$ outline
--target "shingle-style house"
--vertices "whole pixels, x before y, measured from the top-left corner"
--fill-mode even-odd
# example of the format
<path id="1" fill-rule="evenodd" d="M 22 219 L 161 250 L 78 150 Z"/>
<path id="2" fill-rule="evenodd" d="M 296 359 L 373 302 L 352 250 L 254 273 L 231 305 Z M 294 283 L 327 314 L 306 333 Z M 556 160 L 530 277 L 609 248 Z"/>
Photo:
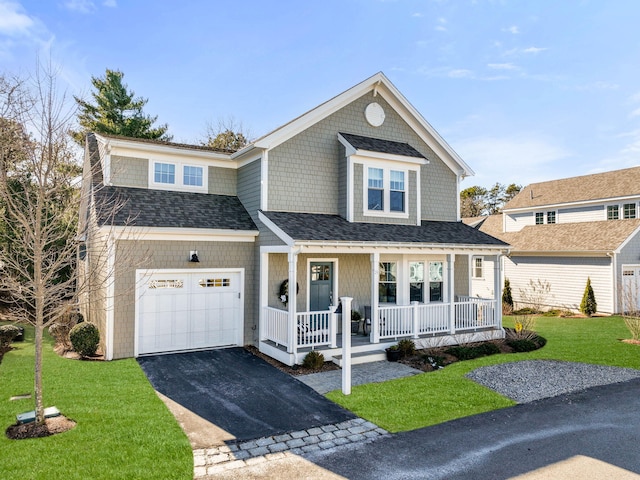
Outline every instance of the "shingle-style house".
<path id="1" fill-rule="evenodd" d="M 503 208 L 503 214 L 467 220 L 469 224 L 510 244 L 510 254 L 504 258 L 503 275 L 510 280 L 514 299 L 524 306 L 526 299 L 522 292 L 531 290 L 528 282 L 547 284 L 551 289 L 540 298 L 543 307 L 578 310 L 588 277 L 590 278 L 598 306 L 598 313 L 614 313 L 638 308 L 640 267 L 640 167 L 531 184 L 526 187 Z M 481 276 L 472 279 L 472 294 L 482 297 L 488 293 Z"/>
<path id="2" fill-rule="evenodd" d="M 499 281 L 492 298 L 481 300 L 470 298 L 470 260 L 477 256 L 496 259 L 507 252 L 507 244 L 459 221 L 459 181 L 474 173 L 381 72 L 233 153 L 202 147 L 93 134 L 87 137 L 84 187 L 92 200 L 81 208 L 86 247 L 81 255 L 82 281 L 101 280 L 82 306 L 85 317 L 99 326 L 106 358 L 111 359 L 149 354 L 254 343 L 263 352 L 289 365 L 299 362 L 311 348 L 323 350 L 327 359 L 340 354 L 342 337 L 336 310 L 340 297 L 353 297 L 353 307 L 367 318 L 359 325 L 353 353 L 377 352 L 401 338 L 413 338 L 418 345 L 447 344 L 502 337 Z M 98 207 L 113 199 L 124 206 L 111 215 Z M 100 251 L 106 252 L 105 260 L 98 262 Z"/>

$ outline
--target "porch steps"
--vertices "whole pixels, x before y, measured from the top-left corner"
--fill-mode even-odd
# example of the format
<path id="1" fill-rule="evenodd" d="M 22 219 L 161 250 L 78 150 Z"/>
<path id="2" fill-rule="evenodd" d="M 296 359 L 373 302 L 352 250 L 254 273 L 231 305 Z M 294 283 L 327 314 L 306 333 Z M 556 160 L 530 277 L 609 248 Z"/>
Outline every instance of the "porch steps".
<path id="1" fill-rule="evenodd" d="M 351 357 L 351 361 L 352 365 L 359 364 L 367 363 L 386 360 L 386 353 L 380 349 L 375 351 L 370 351 L 356 352 L 352 353 Z M 331 358 L 332 362 L 342 367 L 342 363 L 343 355 L 336 355 Z"/>

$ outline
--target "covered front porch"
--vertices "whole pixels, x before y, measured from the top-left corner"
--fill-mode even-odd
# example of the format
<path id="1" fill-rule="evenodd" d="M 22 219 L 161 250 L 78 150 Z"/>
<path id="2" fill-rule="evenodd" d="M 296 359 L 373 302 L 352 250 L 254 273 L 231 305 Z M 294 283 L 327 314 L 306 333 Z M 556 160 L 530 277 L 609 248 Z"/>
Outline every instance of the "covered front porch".
<path id="1" fill-rule="evenodd" d="M 260 351 L 288 365 L 300 364 L 311 349 L 322 351 L 326 359 L 341 364 L 343 335 L 350 335 L 352 342 L 352 359 L 354 363 L 384 359 L 384 349 L 403 338 L 412 339 L 418 348 L 424 348 L 503 338 L 501 296 L 500 250 L 475 247 L 454 249 L 377 246 L 324 245 L 261 247 L 261 262 Z M 471 279 L 474 275 L 475 258 L 491 256 L 493 269 L 485 275 L 493 284 L 493 298 L 471 297 Z M 338 298 L 344 296 L 353 297 L 353 307 L 362 317 L 357 326 L 358 333 L 343 332 Z M 297 288 L 287 288 L 284 295 L 281 287 L 284 282 Z M 324 300 L 327 308 L 317 308 Z"/>

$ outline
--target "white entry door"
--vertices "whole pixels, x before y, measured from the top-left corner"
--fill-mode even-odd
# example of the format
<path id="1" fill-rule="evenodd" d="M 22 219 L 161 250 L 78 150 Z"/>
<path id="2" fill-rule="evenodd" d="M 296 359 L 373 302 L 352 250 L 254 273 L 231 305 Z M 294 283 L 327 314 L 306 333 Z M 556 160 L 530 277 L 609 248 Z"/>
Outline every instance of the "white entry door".
<path id="1" fill-rule="evenodd" d="M 137 349 L 137 355 L 165 352 L 190 350 L 242 344 L 242 340 L 243 314 L 242 316 L 243 278 L 242 272 L 237 270 L 155 270 L 138 272 L 137 303 Z"/>
<path id="2" fill-rule="evenodd" d="M 622 301 L 622 306 L 623 312 L 636 312 L 640 311 L 640 266 L 636 265 L 623 265 L 622 270 L 622 292 L 619 293 Z"/>

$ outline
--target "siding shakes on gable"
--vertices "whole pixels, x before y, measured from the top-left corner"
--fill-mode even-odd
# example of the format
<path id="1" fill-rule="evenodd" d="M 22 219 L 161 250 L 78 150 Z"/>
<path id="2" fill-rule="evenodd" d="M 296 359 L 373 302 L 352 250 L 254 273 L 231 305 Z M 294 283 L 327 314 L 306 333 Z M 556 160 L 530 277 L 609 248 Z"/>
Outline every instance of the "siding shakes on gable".
<path id="1" fill-rule="evenodd" d="M 407 143 L 416 149 L 428 159 L 429 164 L 421 167 L 422 219 L 429 220 L 455 221 L 457 217 L 457 193 L 456 176 L 434 153 L 381 96 L 373 97 L 373 93 L 368 93 L 292 138 L 269 151 L 269 175 L 268 210 L 330 214 L 341 214 L 346 208 L 340 201 L 341 163 L 345 163 L 345 152 L 337 137 L 339 131 Z M 382 126 L 376 128 L 369 125 L 364 119 L 364 109 L 374 100 L 385 109 L 386 118 Z M 359 213 L 356 206 L 354 214 Z"/>
<path id="2" fill-rule="evenodd" d="M 110 175 L 112 184 L 118 186 L 142 188 L 148 188 L 148 159 L 144 158 L 140 158 L 117 156 L 111 156 L 110 167 L 111 173 Z"/>
<path id="3" fill-rule="evenodd" d="M 237 182 L 237 172 L 235 169 L 214 167 L 208 167 L 208 193 L 212 194 L 236 196 L 237 192 L 236 188 Z"/>

